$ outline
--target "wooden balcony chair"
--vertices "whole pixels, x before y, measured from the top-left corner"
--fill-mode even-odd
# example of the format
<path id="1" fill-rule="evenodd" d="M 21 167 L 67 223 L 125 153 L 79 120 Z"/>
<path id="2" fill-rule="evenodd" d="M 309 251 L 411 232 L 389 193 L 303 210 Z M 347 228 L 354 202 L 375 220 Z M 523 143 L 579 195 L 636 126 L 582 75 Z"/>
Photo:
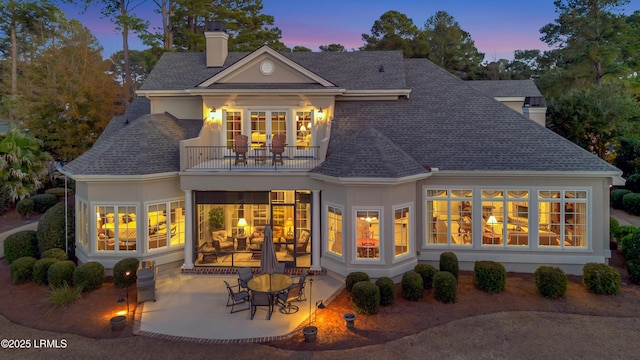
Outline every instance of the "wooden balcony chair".
<path id="1" fill-rule="evenodd" d="M 235 165 L 242 164 L 247 165 L 247 160 L 246 155 L 248 151 L 248 136 L 244 135 L 236 135 L 234 138 L 234 143 L 233 150 L 235 154 Z"/>
<path id="2" fill-rule="evenodd" d="M 282 155 L 284 151 L 285 147 L 286 136 L 283 134 L 275 134 L 272 140 L 270 152 L 272 153 L 272 166 L 277 162 L 283 165 L 283 160 Z"/>

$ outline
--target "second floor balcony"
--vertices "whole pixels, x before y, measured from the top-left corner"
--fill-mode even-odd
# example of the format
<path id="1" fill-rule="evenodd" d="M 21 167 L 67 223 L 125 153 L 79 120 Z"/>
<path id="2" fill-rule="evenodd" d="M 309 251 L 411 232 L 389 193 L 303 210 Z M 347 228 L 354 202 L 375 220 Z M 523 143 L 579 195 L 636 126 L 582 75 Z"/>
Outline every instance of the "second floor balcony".
<path id="1" fill-rule="evenodd" d="M 313 169 L 321 163 L 320 146 L 285 146 L 283 151 L 277 151 L 281 150 L 270 146 L 260 147 L 249 146 L 244 153 L 235 152 L 232 147 L 224 146 L 188 146 L 181 146 L 181 162 L 180 167 L 181 171 L 307 171 Z"/>

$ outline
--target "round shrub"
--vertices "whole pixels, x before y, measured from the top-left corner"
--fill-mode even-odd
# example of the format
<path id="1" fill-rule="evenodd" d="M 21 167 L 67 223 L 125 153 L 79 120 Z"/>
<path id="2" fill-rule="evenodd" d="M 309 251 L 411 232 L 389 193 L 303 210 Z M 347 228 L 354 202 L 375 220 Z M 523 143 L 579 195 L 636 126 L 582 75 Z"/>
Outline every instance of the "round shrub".
<path id="1" fill-rule="evenodd" d="M 617 219 L 613 217 L 610 217 L 610 238 L 617 238 L 617 235 L 620 227 L 619 223 Z"/>
<path id="2" fill-rule="evenodd" d="M 41 258 L 53 258 L 58 260 L 63 261 L 68 259 L 66 252 L 62 249 L 56 248 L 52 248 L 42 253 Z"/>
<path id="3" fill-rule="evenodd" d="M 23 218 L 28 218 L 29 215 L 34 212 L 34 209 L 35 205 L 33 200 L 29 198 L 25 198 L 27 199 L 22 199 L 17 202 L 16 206 L 16 210 L 20 215 Z"/>
<path id="4" fill-rule="evenodd" d="M 38 245 L 41 253 L 43 253 L 47 250 L 53 248 L 65 248 L 65 204 L 63 203 L 58 203 L 45 212 L 39 220 L 37 229 Z M 73 237 L 75 225 L 74 214 L 74 210 L 73 206 L 68 206 L 67 213 L 67 232 L 69 236 L 69 247 L 73 246 Z"/>
<path id="5" fill-rule="evenodd" d="M 615 269 L 615 268 L 609 265 L 601 263 L 586 263 L 583 268 L 583 282 L 589 292 L 597 294 L 617 295 L 620 289 L 621 278 L 619 273 Z"/>
<path id="6" fill-rule="evenodd" d="M 31 196 L 31 200 L 33 200 L 34 204 L 34 211 L 40 213 L 44 213 L 50 208 L 57 204 L 58 198 L 52 194 L 44 194 L 39 194 Z"/>
<path id="7" fill-rule="evenodd" d="M 366 281 L 370 282 L 370 278 L 368 274 L 364 272 L 352 272 L 347 275 L 347 276 L 345 280 L 345 285 L 347 292 L 351 293 L 352 287 L 358 282 L 362 281 Z"/>
<path id="8" fill-rule="evenodd" d="M 394 303 L 396 298 L 396 287 L 392 279 L 388 277 L 381 277 L 376 280 L 375 285 L 379 288 L 380 298 L 380 306 L 386 306 L 390 305 Z"/>
<path id="9" fill-rule="evenodd" d="M 452 252 L 445 252 L 440 255 L 439 271 L 445 271 L 450 273 L 454 276 L 457 281 L 459 273 L 459 266 L 457 256 Z"/>
<path id="10" fill-rule="evenodd" d="M 55 196 L 59 200 L 57 201 L 62 201 L 64 199 L 65 195 L 65 188 L 63 187 L 54 187 L 56 188 L 52 188 L 45 190 L 45 194 L 51 194 Z M 72 196 L 73 196 L 73 192 L 70 188 L 67 192 L 67 197 Z"/>
<path id="11" fill-rule="evenodd" d="M 88 262 L 81 265 L 76 268 L 73 273 L 73 285 L 82 287 L 82 291 L 90 291 L 98 288 L 102 286 L 104 280 L 105 272 L 104 266 L 101 263 L 93 261 L 95 262 Z"/>
<path id="12" fill-rule="evenodd" d="M 354 306 L 357 313 L 371 315 L 377 313 L 380 303 L 380 291 L 377 286 L 369 281 L 361 281 L 354 284 L 352 288 L 351 295 Z"/>
<path id="13" fill-rule="evenodd" d="M 51 265 L 55 263 L 61 261 L 54 258 L 43 258 L 38 260 L 34 263 L 33 270 L 33 279 L 35 283 L 40 285 L 44 285 L 48 284 L 48 270 Z"/>
<path id="14" fill-rule="evenodd" d="M 506 269 L 502 264 L 494 261 L 476 261 L 474 267 L 474 282 L 477 288 L 490 293 L 501 293 L 506 288 Z"/>
<path id="15" fill-rule="evenodd" d="M 137 279 L 136 271 L 137 271 L 139 264 L 139 260 L 135 258 L 126 258 L 119 261 L 115 264 L 113 269 L 114 283 L 115 287 L 123 288 L 131 285 L 136 283 Z M 126 273 L 128 270 L 130 274 L 127 278 Z"/>
<path id="16" fill-rule="evenodd" d="M 622 209 L 624 208 L 623 203 L 623 199 L 624 195 L 631 193 L 632 193 L 632 191 L 628 189 L 615 189 L 610 192 L 610 202 L 611 206 L 615 209 Z"/>
<path id="17" fill-rule="evenodd" d="M 568 280 L 566 275 L 563 270 L 557 267 L 545 266 L 540 266 L 535 272 L 535 281 L 537 289 L 542 296 L 549 298 L 556 298 L 564 296 L 566 293 Z"/>
<path id="18" fill-rule="evenodd" d="M 4 242 L 4 255 L 8 263 L 11 263 L 17 259 L 23 257 L 37 257 L 38 251 L 36 232 L 32 230 L 25 230 L 23 231 L 19 231 L 12 234 L 7 237 Z"/>
<path id="19" fill-rule="evenodd" d="M 419 301 L 423 297 L 423 293 L 424 287 L 422 278 L 417 272 L 413 271 L 409 271 L 404 273 L 402 279 L 402 293 L 403 297 L 407 300 L 414 301 Z"/>
<path id="20" fill-rule="evenodd" d="M 33 267 L 36 261 L 35 257 L 22 257 L 15 260 L 10 266 L 10 277 L 13 284 L 17 284 L 31 280 L 33 272 Z"/>
<path id="21" fill-rule="evenodd" d="M 439 271 L 434 275 L 433 284 L 433 290 L 434 298 L 439 301 L 445 303 L 453 303 L 456 301 L 457 293 L 457 280 L 454 275 L 448 272 L 444 271 Z"/>
<path id="22" fill-rule="evenodd" d="M 622 200 L 623 202 L 623 209 L 631 214 L 638 216 L 640 216 L 640 193 L 630 193 L 625 195 L 624 195 Z"/>
<path id="23" fill-rule="evenodd" d="M 414 267 L 414 271 L 418 273 L 422 277 L 423 281 L 423 285 L 425 289 L 429 289 L 432 287 L 433 277 L 437 271 L 437 269 L 431 265 L 423 263 L 419 263 Z"/>
<path id="24" fill-rule="evenodd" d="M 625 236 L 621 241 L 622 252 L 626 260 L 629 261 L 640 260 L 640 228 L 635 228 L 633 232 Z"/>
<path id="25" fill-rule="evenodd" d="M 640 284 L 640 260 L 633 260 L 627 262 L 627 270 L 631 281 L 637 284 Z"/>
<path id="26" fill-rule="evenodd" d="M 75 262 L 68 260 L 53 263 L 48 270 L 48 283 L 51 289 L 64 285 L 65 281 L 70 286 L 73 282 L 73 274 L 76 267 Z"/>

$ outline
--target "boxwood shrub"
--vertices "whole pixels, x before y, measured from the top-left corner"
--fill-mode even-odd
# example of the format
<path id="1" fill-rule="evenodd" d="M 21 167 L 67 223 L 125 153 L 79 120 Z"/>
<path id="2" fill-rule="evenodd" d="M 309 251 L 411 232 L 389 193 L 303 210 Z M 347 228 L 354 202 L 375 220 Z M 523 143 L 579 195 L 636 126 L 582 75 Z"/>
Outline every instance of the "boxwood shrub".
<path id="1" fill-rule="evenodd" d="M 41 258 L 54 258 L 63 261 L 68 259 L 66 252 L 62 249 L 58 248 L 52 248 L 42 253 Z"/>
<path id="2" fill-rule="evenodd" d="M 40 285 L 44 285 L 48 284 L 48 270 L 51 265 L 55 263 L 61 261 L 55 258 L 43 258 L 36 261 L 33 267 L 33 279 L 35 283 Z"/>
<path id="3" fill-rule="evenodd" d="M 40 213 L 44 213 L 50 208 L 57 204 L 58 198 L 52 194 L 44 194 L 39 194 L 30 196 L 34 203 L 34 211 Z"/>
<path id="4" fill-rule="evenodd" d="M 566 293 L 568 280 L 566 275 L 563 270 L 558 267 L 546 266 L 539 266 L 534 273 L 535 278 L 536 288 L 542 296 L 549 298 L 554 298 L 563 297 Z"/>
<path id="5" fill-rule="evenodd" d="M 640 216 L 640 193 L 629 193 L 623 196 L 623 209 L 633 215 Z"/>
<path id="6" fill-rule="evenodd" d="M 448 272 L 452 274 L 457 281 L 459 274 L 459 266 L 457 256 L 452 252 L 445 252 L 440 255 L 439 270 Z"/>
<path id="7" fill-rule="evenodd" d="M 357 313 L 370 315 L 377 314 L 380 303 L 380 292 L 379 287 L 369 281 L 361 281 L 354 284 L 352 288 L 351 295 L 354 306 Z"/>
<path id="8" fill-rule="evenodd" d="M 66 282 L 67 284 L 72 285 L 73 281 L 73 274 L 76 267 L 75 262 L 68 260 L 53 263 L 48 270 L 48 283 L 51 289 L 58 287 L 62 285 Z"/>
<path id="9" fill-rule="evenodd" d="M 354 285 L 358 282 L 362 281 L 366 281 L 370 282 L 370 278 L 368 274 L 364 272 L 352 272 L 347 275 L 347 276 L 345 280 L 345 287 L 347 291 L 347 292 L 351 293 L 351 291 Z"/>
<path id="10" fill-rule="evenodd" d="M 47 250 L 53 248 L 65 248 L 65 206 L 64 201 L 55 205 L 45 212 L 39 220 L 37 230 L 38 244 L 40 252 L 43 253 Z M 69 238 L 69 247 L 73 246 L 73 236 L 75 227 L 74 214 L 74 210 L 73 206 L 68 206 L 67 211 L 67 222 Z"/>
<path id="11" fill-rule="evenodd" d="M 101 263 L 93 261 L 94 262 L 88 262 L 81 265 L 76 268 L 73 273 L 73 285 L 82 287 L 82 291 L 90 291 L 101 287 L 104 281 L 105 273 L 104 267 Z"/>
<path id="12" fill-rule="evenodd" d="M 31 230 L 24 230 L 13 233 L 7 237 L 4 242 L 4 255 L 8 263 L 11 263 L 17 259 L 23 257 L 37 257 L 38 251 L 36 231 Z"/>
<path id="13" fill-rule="evenodd" d="M 627 261 L 626 266 L 627 264 L 627 270 L 631 281 L 637 284 L 640 284 L 640 259 L 637 260 Z"/>
<path id="14" fill-rule="evenodd" d="M 433 290 L 434 298 L 439 301 L 445 303 L 455 303 L 457 296 L 457 280 L 454 275 L 446 271 L 439 271 L 434 275 L 433 284 Z"/>
<path id="15" fill-rule="evenodd" d="M 45 190 L 45 194 L 51 194 L 57 197 L 58 201 L 62 201 L 64 199 L 65 195 L 65 188 L 63 187 L 54 187 L 56 188 L 52 188 Z M 73 196 L 73 192 L 70 188 L 67 192 L 67 196 Z"/>
<path id="16" fill-rule="evenodd" d="M 414 271 L 418 273 L 422 277 L 423 281 L 423 285 L 425 289 L 429 289 L 432 287 L 433 277 L 437 271 L 435 267 L 431 265 L 423 263 L 419 263 L 414 267 Z"/>
<path id="17" fill-rule="evenodd" d="M 419 301 L 423 296 L 424 287 L 422 278 L 417 272 L 413 271 L 409 271 L 404 273 L 402 279 L 402 293 L 403 297 L 407 300 L 414 301 Z"/>
<path id="18" fill-rule="evenodd" d="M 36 261 L 36 258 L 27 256 L 29 257 L 22 257 L 15 260 L 10 266 L 10 277 L 13 284 L 17 284 L 31 280 L 33 272 L 33 267 Z"/>
<path id="19" fill-rule="evenodd" d="M 117 262 L 114 266 L 113 270 L 114 282 L 114 286 L 116 287 L 123 288 L 135 284 L 137 280 L 137 274 L 136 274 L 139 264 L 139 260 L 135 258 L 126 258 Z M 128 277 L 125 275 L 127 271 L 130 271 L 130 275 Z"/>
<path id="20" fill-rule="evenodd" d="M 506 269 L 502 264 L 494 261 L 476 261 L 474 267 L 474 282 L 477 288 L 490 293 L 501 293 L 506 288 Z"/>
<path id="21" fill-rule="evenodd" d="M 610 217 L 610 237 L 611 239 L 616 238 L 620 227 L 619 223 L 617 219 L 613 217 Z"/>
<path id="22" fill-rule="evenodd" d="M 33 213 L 35 205 L 33 200 L 29 198 L 25 198 L 18 201 L 16 205 L 16 210 L 20 216 L 24 219 L 29 217 L 29 215 Z"/>
<path id="23" fill-rule="evenodd" d="M 616 270 L 615 268 L 609 265 L 601 263 L 586 263 L 583 268 L 583 274 L 582 279 L 584 284 L 589 292 L 597 294 L 615 295 L 619 293 L 621 280 L 620 274 Z"/>
<path id="24" fill-rule="evenodd" d="M 615 189 L 610 192 L 610 202 L 611 206 L 615 209 L 624 209 L 623 200 L 624 195 L 631 193 L 632 193 L 632 191 L 628 189 Z"/>
<path id="25" fill-rule="evenodd" d="M 388 277 L 381 277 L 376 280 L 375 285 L 379 288 L 380 296 L 380 306 L 386 306 L 390 305 L 394 303 L 396 298 L 396 287 L 392 279 Z"/>
<path id="26" fill-rule="evenodd" d="M 625 187 L 625 188 L 631 191 L 636 193 L 640 193 L 640 174 L 636 173 L 630 175 L 626 178 Z"/>

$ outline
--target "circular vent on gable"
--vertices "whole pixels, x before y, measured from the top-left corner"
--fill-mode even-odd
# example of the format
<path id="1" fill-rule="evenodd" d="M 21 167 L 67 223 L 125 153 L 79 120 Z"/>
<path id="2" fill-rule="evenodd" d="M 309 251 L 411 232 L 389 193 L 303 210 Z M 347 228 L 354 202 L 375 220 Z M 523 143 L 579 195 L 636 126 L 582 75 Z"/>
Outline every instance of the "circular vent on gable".
<path id="1" fill-rule="evenodd" d="M 274 71 L 274 65 L 271 61 L 267 60 L 264 60 L 260 65 L 260 72 L 264 75 L 271 75 Z"/>

